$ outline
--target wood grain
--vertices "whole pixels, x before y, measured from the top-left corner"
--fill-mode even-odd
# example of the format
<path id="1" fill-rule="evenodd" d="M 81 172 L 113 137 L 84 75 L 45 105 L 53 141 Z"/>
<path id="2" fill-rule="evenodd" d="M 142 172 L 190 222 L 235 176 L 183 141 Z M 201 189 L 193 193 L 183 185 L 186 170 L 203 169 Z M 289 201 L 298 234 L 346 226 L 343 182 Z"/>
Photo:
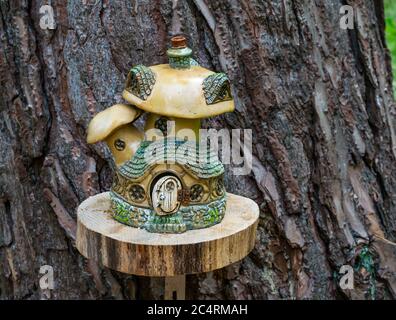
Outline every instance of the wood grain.
<path id="1" fill-rule="evenodd" d="M 78 208 L 77 247 L 81 254 L 88 258 L 93 259 L 112 269 L 129 274 L 149 276 L 169 276 L 207 272 L 224 267 L 242 259 L 253 249 L 259 214 L 259 209 L 256 203 L 250 199 L 228 193 L 227 208 L 225 217 L 221 223 L 210 228 L 188 231 L 181 234 L 158 234 L 120 224 L 111 217 L 109 193 L 101 193 L 84 201 Z"/>

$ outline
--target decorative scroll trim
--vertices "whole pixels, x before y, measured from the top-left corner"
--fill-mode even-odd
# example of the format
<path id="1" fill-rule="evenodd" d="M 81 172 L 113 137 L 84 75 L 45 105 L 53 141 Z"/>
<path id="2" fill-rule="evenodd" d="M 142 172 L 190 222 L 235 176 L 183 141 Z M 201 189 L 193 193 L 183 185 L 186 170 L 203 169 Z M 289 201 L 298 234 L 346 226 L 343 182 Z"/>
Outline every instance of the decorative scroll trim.
<path id="1" fill-rule="evenodd" d="M 223 73 L 216 73 L 207 77 L 203 82 L 203 90 L 207 105 L 218 103 L 218 102 L 232 100 L 232 97 L 230 87 L 230 83 L 228 77 Z"/>
<path id="2" fill-rule="evenodd" d="M 137 65 L 131 69 L 128 75 L 126 85 L 126 90 L 143 100 L 146 100 L 151 93 L 154 86 L 156 80 L 155 73 L 149 68 L 143 65 Z"/>

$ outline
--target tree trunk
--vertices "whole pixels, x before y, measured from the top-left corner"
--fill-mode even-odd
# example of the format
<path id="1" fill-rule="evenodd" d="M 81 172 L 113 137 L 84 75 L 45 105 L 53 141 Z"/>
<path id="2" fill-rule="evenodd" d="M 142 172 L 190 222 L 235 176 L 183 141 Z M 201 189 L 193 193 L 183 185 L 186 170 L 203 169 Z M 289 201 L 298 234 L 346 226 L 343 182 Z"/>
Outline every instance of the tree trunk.
<path id="1" fill-rule="evenodd" d="M 390 59 L 384 38 L 384 17 L 382 1 L 290 0 L 264 1 L 252 0 L 190 1 L 174 0 L 92 0 L 46 1 L 0 0 L 0 299 L 157 298 L 162 294 L 159 279 L 121 275 L 82 258 L 75 248 L 76 206 L 89 196 L 109 189 L 111 181 L 111 155 L 103 144 L 88 146 L 85 141 L 87 125 L 94 114 L 120 101 L 126 74 L 134 64 L 152 65 L 167 62 L 166 51 L 171 35 L 185 33 L 196 58 L 202 66 L 227 73 L 231 81 L 237 111 L 205 121 L 203 126 L 215 128 L 249 128 L 253 130 L 253 168 L 250 175 L 234 177 L 228 169 L 226 185 L 228 191 L 251 198 L 260 205 L 261 215 L 255 249 L 246 259 L 227 268 L 206 274 L 188 276 L 187 298 L 252 299 L 279 299 L 396 298 L 396 160 L 395 107 L 392 95 Z M 40 269 L 45 264 L 54 268 L 55 289 L 48 291 L 39 288 Z M 40 26 L 40 6 L 50 3 L 54 11 L 56 28 L 44 30 Z M 340 29 L 340 6 L 348 4 L 354 8 L 354 29 Z M 340 267 L 347 264 L 354 268 L 354 290 L 342 289 Z"/>

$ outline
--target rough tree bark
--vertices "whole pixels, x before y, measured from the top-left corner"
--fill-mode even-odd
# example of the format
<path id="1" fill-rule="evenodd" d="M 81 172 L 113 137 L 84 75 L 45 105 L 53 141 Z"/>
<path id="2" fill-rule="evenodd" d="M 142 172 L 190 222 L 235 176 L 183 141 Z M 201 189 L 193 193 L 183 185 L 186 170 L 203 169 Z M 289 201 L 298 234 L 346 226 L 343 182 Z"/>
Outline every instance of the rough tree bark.
<path id="1" fill-rule="evenodd" d="M 384 15 L 382 1 L 360 0 L 239 0 L 173 0 L 94 0 L 46 1 L 0 0 L 0 298 L 4 299 L 140 298 L 161 296 L 160 280 L 121 275 L 83 259 L 75 249 L 75 209 L 83 199 L 109 188 L 111 181 L 110 152 L 102 145 L 88 146 L 85 141 L 87 124 L 94 114 L 120 101 L 125 77 L 130 67 L 138 63 L 149 65 L 167 62 L 165 52 L 172 34 L 185 33 L 200 65 L 229 74 L 237 111 L 204 122 L 205 126 L 217 128 L 251 128 L 253 132 L 253 170 L 249 176 L 227 176 L 227 190 L 253 199 L 260 204 L 261 216 L 255 250 L 244 261 L 212 273 L 188 277 L 188 297 L 229 299 L 396 298 L 396 162 L 395 107 L 392 95 L 390 59 L 384 38 Z M 38 287 L 41 265 L 53 265 L 55 274 L 55 289 L 48 293 Z M 339 285 L 340 267 L 346 264 L 355 267 L 355 290 L 342 290 Z M 344 30 L 339 27 L 340 6 L 347 4 L 355 8 L 354 30 Z M 40 6 L 50 4 L 54 8 L 56 30 L 40 29 Z"/>

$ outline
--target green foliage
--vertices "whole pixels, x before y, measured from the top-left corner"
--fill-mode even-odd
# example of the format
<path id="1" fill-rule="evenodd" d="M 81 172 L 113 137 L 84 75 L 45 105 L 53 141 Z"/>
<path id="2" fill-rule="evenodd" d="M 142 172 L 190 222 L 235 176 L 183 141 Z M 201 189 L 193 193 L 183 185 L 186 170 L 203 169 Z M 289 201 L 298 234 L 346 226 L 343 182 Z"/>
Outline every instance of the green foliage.
<path id="1" fill-rule="evenodd" d="M 396 39 L 396 1 L 392 0 L 384 0 L 385 12 L 385 17 L 386 29 L 385 29 L 387 45 L 390 51 L 392 59 L 393 86 L 394 92 L 395 97 L 396 95 Z"/>
<path id="2" fill-rule="evenodd" d="M 186 231 L 186 226 L 182 219 L 182 218 L 178 213 L 172 215 L 162 216 L 154 215 L 151 220 L 150 220 L 146 226 L 146 229 L 151 232 L 172 233 L 180 233 Z"/>
<path id="3" fill-rule="evenodd" d="M 218 208 L 214 207 L 216 208 L 212 208 L 208 211 L 208 215 L 205 216 L 205 223 L 208 223 L 210 225 L 217 223 L 220 219 L 220 217 L 219 213 Z"/>
<path id="4" fill-rule="evenodd" d="M 114 218 L 118 221 L 122 223 L 127 224 L 129 223 L 129 214 L 128 210 L 126 206 L 119 202 L 118 202 L 115 207 L 114 213 Z"/>
<path id="5" fill-rule="evenodd" d="M 162 216 L 155 215 L 152 220 L 152 223 L 157 224 L 181 224 L 182 222 L 181 218 L 180 217 L 176 215 Z"/>
<path id="6" fill-rule="evenodd" d="M 225 212 L 225 197 L 216 200 L 209 204 L 200 204 L 183 207 L 182 205 L 177 213 L 171 215 L 161 216 L 157 215 L 151 208 L 138 207 L 130 204 L 113 192 L 109 192 L 112 205 L 111 213 L 114 219 L 124 224 L 131 226 L 145 229 L 150 232 L 171 233 L 180 233 L 192 229 L 197 229 L 211 226 L 221 221 Z"/>
<path id="7" fill-rule="evenodd" d="M 371 299 L 374 300 L 376 292 L 375 291 L 376 288 L 375 283 L 375 275 L 376 271 L 373 257 L 368 246 L 364 246 L 360 252 L 355 265 L 355 271 L 360 272 L 362 269 L 366 271 L 369 275 L 369 282 L 370 284 L 368 293 Z"/>

